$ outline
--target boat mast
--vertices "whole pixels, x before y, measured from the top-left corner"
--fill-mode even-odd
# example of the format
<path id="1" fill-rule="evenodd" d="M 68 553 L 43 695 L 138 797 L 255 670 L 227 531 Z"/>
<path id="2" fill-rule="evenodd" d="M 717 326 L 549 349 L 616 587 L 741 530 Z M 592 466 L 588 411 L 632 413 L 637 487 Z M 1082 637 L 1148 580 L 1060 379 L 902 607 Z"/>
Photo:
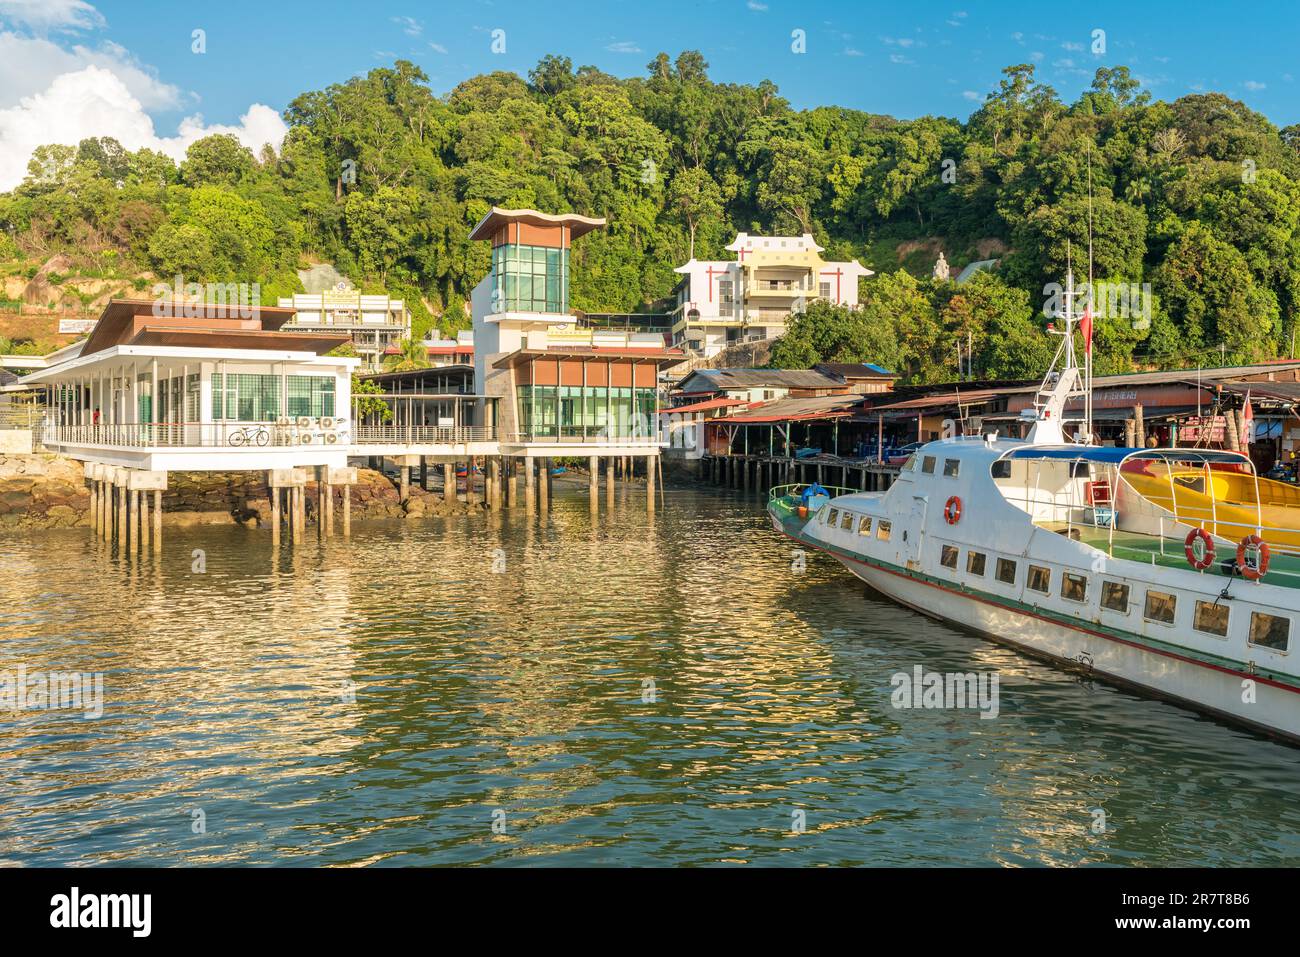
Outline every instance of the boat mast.
<path id="1" fill-rule="evenodd" d="M 1026 410 L 1025 418 L 1033 422 L 1026 440 L 1034 444 L 1061 444 L 1067 442 L 1063 420 L 1066 407 L 1071 399 L 1083 397 L 1086 416 L 1090 400 L 1088 384 L 1078 367 L 1074 341 L 1075 322 L 1074 299 L 1083 292 L 1075 289 L 1072 266 L 1072 249 L 1067 242 L 1067 275 L 1062 307 L 1051 317 L 1064 325 L 1058 329 L 1055 320 L 1048 328 L 1049 334 L 1061 336 L 1062 341 L 1036 395 L 1033 410 Z M 1082 437 L 1084 444 L 1091 444 L 1091 431 L 1089 422 L 1088 434 Z"/>

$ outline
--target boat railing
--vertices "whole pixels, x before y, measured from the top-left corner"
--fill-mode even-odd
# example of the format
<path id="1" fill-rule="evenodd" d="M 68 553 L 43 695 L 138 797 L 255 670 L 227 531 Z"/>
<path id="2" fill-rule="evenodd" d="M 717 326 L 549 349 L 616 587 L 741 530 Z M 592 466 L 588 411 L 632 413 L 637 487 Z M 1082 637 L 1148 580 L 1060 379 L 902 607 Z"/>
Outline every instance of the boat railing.
<path id="1" fill-rule="evenodd" d="M 787 497 L 797 498 L 806 490 L 815 485 L 822 489 L 832 498 L 850 494 L 860 494 L 862 490 L 845 487 L 825 485 L 818 483 L 793 483 L 773 487 L 769 490 L 768 501 L 776 501 Z"/>

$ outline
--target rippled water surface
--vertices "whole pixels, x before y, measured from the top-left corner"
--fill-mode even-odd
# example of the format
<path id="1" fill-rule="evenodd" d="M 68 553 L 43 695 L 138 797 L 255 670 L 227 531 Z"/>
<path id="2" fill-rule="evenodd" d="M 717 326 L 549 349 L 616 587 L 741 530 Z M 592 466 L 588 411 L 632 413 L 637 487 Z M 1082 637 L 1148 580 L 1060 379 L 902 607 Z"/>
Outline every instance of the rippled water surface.
<path id="1" fill-rule="evenodd" d="M 641 492 L 628 492 L 593 519 L 584 494 L 560 495 L 549 517 L 510 512 L 485 517 L 359 524 L 352 539 L 272 557 L 269 533 L 230 527 L 167 531 L 162 558 L 123 565 L 83 530 L 0 535 L 0 670 L 103 672 L 105 714 L 95 721 L 69 711 L 1 711 L 0 864 L 780 864 L 784 865 L 1293 864 L 1300 856 L 1300 752 L 1171 707 L 1077 679 L 885 602 L 825 557 L 810 554 L 805 574 L 792 574 L 790 545 L 770 531 L 755 499 L 669 489 L 665 508 L 649 521 Z M 890 676 L 919 664 L 928 670 L 998 672 L 1001 714 L 893 709 Z M 1095 808 L 1105 811 L 1105 832 L 1094 834 Z M 204 550 L 207 571 L 195 572 L 194 549 Z"/>

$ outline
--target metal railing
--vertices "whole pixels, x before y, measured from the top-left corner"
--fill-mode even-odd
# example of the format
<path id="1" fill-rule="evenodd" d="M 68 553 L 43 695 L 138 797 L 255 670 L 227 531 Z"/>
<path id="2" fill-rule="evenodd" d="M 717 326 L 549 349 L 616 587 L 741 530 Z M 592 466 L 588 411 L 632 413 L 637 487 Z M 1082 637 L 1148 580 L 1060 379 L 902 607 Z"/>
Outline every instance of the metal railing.
<path id="1" fill-rule="evenodd" d="M 219 448 L 236 450 L 275 447 L 329 446 L 352 444 L 346 420 L 335 419 L 323 425 L 322 420 L 304 417 L 287 423 L 277 422 L 139 423 L 102 423 L 90 425 L 46 424 L 42 431 L 42 441 L 47 446 L 99 446 L 121 448 Z"/>
<path id="2" fill-rule="evenodd" d="M 645 446 L 650 447 L 664 445 L 668 440 L 661 435 L 629 435 L 625 436 L 611 435 L 599 430 L 586 431 L 561 432 L 558 436 L 533 433 L 510 433 L 508 441 L 521 444 L 547 443 L 558 444 L 574 444 L 614 446 Z"/>
<path id="3" fill-rule="evenodd" d="M 391 424 L 366 424 L 355 426 L 351 433 L 353 443 L 359 445 L 369 444 L 448 445 L 491 442 L 496 440 L 496 429 L 492 427 L 464 426 L 456 427 L 436 427 L 432 426 Z"/>

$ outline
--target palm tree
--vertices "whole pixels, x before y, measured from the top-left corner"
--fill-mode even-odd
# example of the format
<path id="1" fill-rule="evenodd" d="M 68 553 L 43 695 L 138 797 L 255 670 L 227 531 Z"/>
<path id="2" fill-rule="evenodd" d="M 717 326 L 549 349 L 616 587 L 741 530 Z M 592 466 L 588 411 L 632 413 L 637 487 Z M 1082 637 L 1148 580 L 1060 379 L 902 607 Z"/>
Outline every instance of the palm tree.
<path id="1" fill-rule="evenodd" d="M 384 357 L 383 364 L 386 371 L 395 372 L 404 372 L 431 366 L 427 348 L 423 342 L 410 338 L 405 338 L 398 343 L 398 353 Z"/>

